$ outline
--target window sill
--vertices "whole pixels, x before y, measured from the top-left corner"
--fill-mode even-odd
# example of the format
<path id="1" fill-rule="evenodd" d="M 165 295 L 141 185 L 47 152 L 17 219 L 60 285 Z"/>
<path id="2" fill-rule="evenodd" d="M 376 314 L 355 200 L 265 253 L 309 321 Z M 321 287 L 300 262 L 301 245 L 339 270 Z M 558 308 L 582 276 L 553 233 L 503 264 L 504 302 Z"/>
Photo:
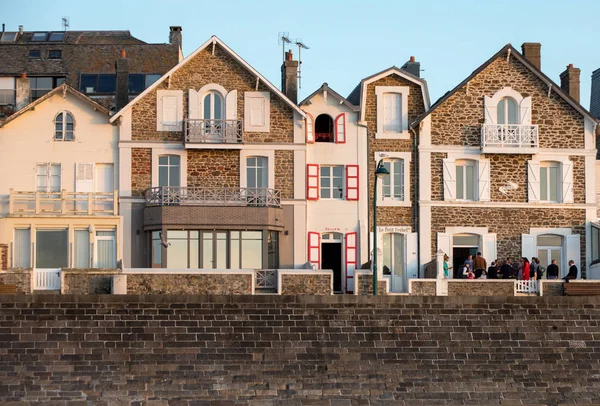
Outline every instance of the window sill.
<path id="1" fill-rule="evenodd" d="M 381 200 L 379 197 L 377 201 L 377 206 L 380 207 L 411 207 L 412 205 L 411 201 L 409 200 L 402 201 L 398 200 L 393 200 L 389 199 Z"/>
<path id="2" fill-rule="evenodd" d="M 410 134 L 408 130 L 405 131 L 397 133 L 376 133 L 375 136 L 376 139 L 406 139 L 406 140 L 410 139 Z"/>

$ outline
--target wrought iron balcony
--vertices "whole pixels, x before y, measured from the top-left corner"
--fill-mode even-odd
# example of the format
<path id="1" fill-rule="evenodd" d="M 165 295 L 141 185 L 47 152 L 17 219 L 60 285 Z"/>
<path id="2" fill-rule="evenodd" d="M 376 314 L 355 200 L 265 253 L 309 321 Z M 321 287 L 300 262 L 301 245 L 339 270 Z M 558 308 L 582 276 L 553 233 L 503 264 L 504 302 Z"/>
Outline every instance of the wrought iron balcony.
<path id="1" fill-rule="evenodd" d="M 538 132 L 538 125 L 532 125 L 498 124 L 488 125 L 482 125 L 481 144 L 483 152 L 498 153 L 531 153 L 538 149 L 539 145 Z"/>
<path id="2" fill-rule="evenodd" d="M 145 193 L 146 201 L 146 206 L 186 205 L 209 206 L 231 206 L 280 207 L 281 195 L 279 190 L 264 188 L 243 188 L 225 187 L 221 188 L 199 187 L 164 187 L 158 187 L 148 188 Z"/>
<path id="3" fill-rule="evenodd" d="M 10 188 L 9 203 L 9 215 L 17 216 L 28 215 L 77 216 L 118 215 L 118 194 L 116 190 L 112 193 L 90 192 L 92 193 L 70 192 L 64 190 L 57 192 L 21 191 L 16 191 Z"/>
<path id="4" fill-rule="evenodd" d="M 221 119 L 185 119 L 185 142 L 193 144 L 198 143 L 202 144 L 215 143 L 239 144 L 243 142 L 242 120 L 234 119 L 227 120 Z"/>

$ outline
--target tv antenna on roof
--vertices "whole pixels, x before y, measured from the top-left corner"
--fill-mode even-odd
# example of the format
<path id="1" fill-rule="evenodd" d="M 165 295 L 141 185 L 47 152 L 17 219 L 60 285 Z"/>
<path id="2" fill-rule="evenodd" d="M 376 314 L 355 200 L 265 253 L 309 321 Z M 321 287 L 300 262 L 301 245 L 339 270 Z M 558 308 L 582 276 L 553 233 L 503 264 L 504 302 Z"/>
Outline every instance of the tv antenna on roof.
<path id="1" fill-rule="evenodd" d="M 296 38 L 295 43 L 298 47 L 299 48 L 298 55 L 299 64 L 298 75 L 298 83 L 300 89 L 301 87 L 301 69 L 302 65 L 301 56 L 301 49 L 310 49 L 307 45 L 303 43 L 301 38 Z"/>
<path id="2" fill-rule="evenodd" d="M 285 62 L 285 52 L 286 44 L 291 44 L 292 42 L 289 37 L 289 32 L 280 32 L 278 35 L 278 44 L 282 45 L 283 55 L 283 59 Z"/>
<path id="3" fill-rule="evenodd" d="M 70 26 L 69 21 L 69 17 L 62 17 L 62 21 L 63 31 L 66 31 L 69 26 Z"/>

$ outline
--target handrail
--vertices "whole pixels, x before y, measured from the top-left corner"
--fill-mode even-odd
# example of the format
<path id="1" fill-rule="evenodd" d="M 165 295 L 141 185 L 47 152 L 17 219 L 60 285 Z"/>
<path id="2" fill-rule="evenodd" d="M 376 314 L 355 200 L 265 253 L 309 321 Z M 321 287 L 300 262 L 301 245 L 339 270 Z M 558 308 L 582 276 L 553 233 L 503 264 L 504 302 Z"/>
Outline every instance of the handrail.
<path id="1" fill-rule="evenodd" d="M 64 189 L 59 192 L 17 191 L 11 188 L 9 198 L 9 215 L 35 214 L 70 215 L 118 215 L 118 193 L 116 189 L 114 192 L 91 192 L 87 193 L 79 192 L 68 192 Z"/>
<path id="2" fill-rule="evenodd" d="M 190 119 L 188 118 L 184 120 L 185 128 L 185 143 L 243 143 L 242 121 L 237 119 Z"/>
<path id="3" fill-rule="evenodd" d="M 499 124 L 487 124 L 482 125 L 481 142 L 481 147 L 522 147 L 537 148 L 539 145 L 538 130 L 538 125 Z"/>
<path id="4" fill-rule="evenodd" d="M 145 189 L 146 206 L 183 205 L 196 205 L 205 206 L 216 205 L 253 206 L 266 206 L 279 207 L 281 202 L 281 194 L 279 190 L 264 188 L 248 188 L 226 187 L 219 188 L 201 187 L 184 187 L 162 186 Z"/>

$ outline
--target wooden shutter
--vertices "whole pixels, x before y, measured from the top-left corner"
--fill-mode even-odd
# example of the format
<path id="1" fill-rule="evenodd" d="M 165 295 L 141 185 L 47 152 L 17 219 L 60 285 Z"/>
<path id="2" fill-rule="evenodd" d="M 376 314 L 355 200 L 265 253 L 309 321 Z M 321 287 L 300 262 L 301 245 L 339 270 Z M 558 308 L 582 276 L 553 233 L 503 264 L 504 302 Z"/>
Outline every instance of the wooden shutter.
<path id="1" fill-rule="evenodd" d="M 359 200 L 359 165 L 346 165 L 346 200 Z"/>
<path id="2" fill-rule="evenodd" d="M 484 115 L 485 124 L 489 125 L 492 124 L 497 124 L 497 105 L 493 104 L 492 103 L 492 98 L 488 97 L 489 96 L 484 96 L 484 111 L 485 117 Z"/>
<path id="3" fill-rule="evenodd" d="M 94 163 L 76 163 L 76 192 L 84 192 L 82 193 L 94 192 Z"/>
<path id="4" fill-rule="evenodd" d="M 405 241 L 404 250 L 404 269 L 406 273 L 407 280 L 410 279 L 418 278 L 418 274 L 419 266 L 417 257 L 418 245 L 418 233 L 410 233 L 404 235 L 404 243 Z"/>
<path id="5" fill-rule="evenodd" d="M 354 287 L 354 272 L 356 268 L 357 262 L 357 232 L 351 232 L 345 234 L 345 245 L 346 279 L 346 293 L 353 293 Z"/>
<path id="6" fill-rule="evenodd" d="M 307 191 L 306 196 L 307 200 L 319 200 L 319 164 L 307 164 L 307 181 L 306 179 L 307 187 Z"/>
<path id="7" fill-rule="evenodd" d="M 522 100 L 521 101 L 519 105 L 519 121 L 521 125 L 531 125 L 531 106 L 532 100 L 531 96 L 527 96 L 529 97 L 526 97 Z"/>
<path id="8" fill-rule="evenodd" d="M 580 244 L 580 235 L 578 234 L 567 235 L 566 238 L 567 257 L 564 261 L 565 266 L 562 272 L 561 277 L 567 274 L 569 268 L 568 263 L 569 260 L 573 260 L 575 265 L 578 270 L 577 279 L 581 279 L 581 268 L 580 261 L 581 257 Z"/>
<path id="9" fill-rule="evenodd" d="M 489 264 L 497 258 L 497 248 L 496 250 L 497 245 L 496 240 L 497 242 L 497 236 L 494 232 L 490 234 L 484 234 L 482 237 L 482 255 L 486 260 L 488 264 Z"/>
<path id="10" fill-rule="evenodd" d="M 315 141 L 314 128 L 314 117 L 309 113 L 307 113 L 305 126 L 306 136 L 306 143 L 314 143 Z"/>
<path id="11" fill-rule="evenodd" d="M 200 97 L 197 91 L 192 89 L 188 89 L 188 119 L 201 119 L 200 110 Z"/>
<path id="12" fill-rule="evenodd" d="M 346 135 L 345 131 L 346 127 L 345 124 L 345 114 L 343 113 L 339 115 L 338 115 L 335 120 L 336 136 L 336 143 L 345 143 L 346 141 Z"/>
<path id="13" fill-rule="evenodd" d="M 573 163 L 570 161 L 563 161 L 561 167 L 562 165 L 562 203 L 574 203 L 573 184 Z"/>
<path id="14" fill-rule="evenodd" d="M 528 163 L 528 202 L 540 202 L 540 164 L 538 161 L 534 161 L 530 160 Z"/>
<path id="15" fill-rule="evenodd" d="M 308 261 L 312 264 L 317 266 L 317 269 L 320 269 L 320 240 L 321 238 L 319 233 L 315 232 L 308 232 Z"/>
<path id="16" fill-rule="evenodd" d="M 443 171 L 444 193 L 444 200 L 449 201 L 456 199 L 456 165 L 454 159 L 443 159 Z"/>
<path id="17" fill-rule="evenodd" d="M 490 201 L 490 161 L 485 159 L 478 161 L 478 185 L 479 201 Z"/>
<path id="18" fill-rule="evenodd" d="M 228 92 L 225 98 L 226 109 L 225 114 L 225 118 L 231 120 L 237 119 L 237 113 L 238 115 L 237 106 L 237 90 L 233 90 Z"/>

